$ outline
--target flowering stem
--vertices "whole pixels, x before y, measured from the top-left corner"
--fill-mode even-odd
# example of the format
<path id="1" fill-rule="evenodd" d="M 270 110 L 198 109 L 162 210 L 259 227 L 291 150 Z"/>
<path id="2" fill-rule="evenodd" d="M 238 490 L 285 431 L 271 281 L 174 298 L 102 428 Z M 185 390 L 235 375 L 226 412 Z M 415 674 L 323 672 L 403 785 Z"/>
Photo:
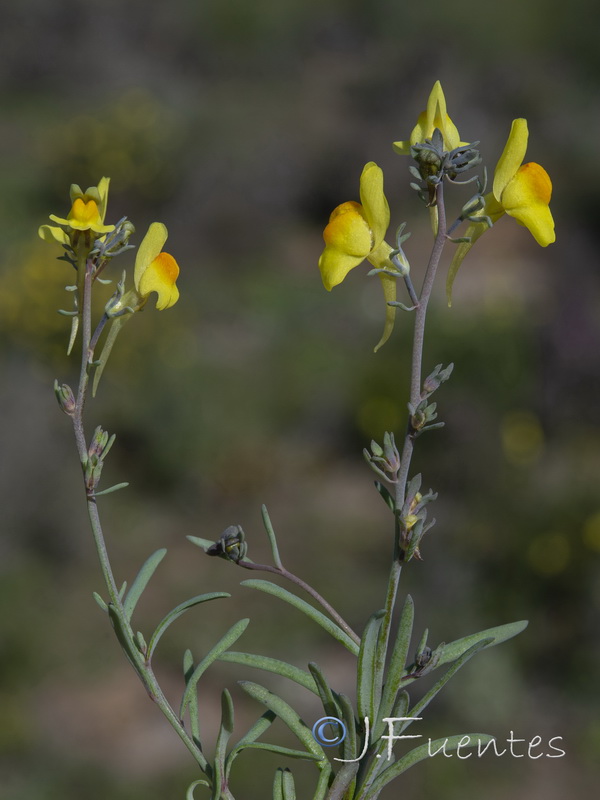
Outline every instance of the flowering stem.
<path id="1" fill-rule="evenodd" d="M 196 741 L 190 735 L 168 701 L 158 683 L 150 664 L 146 662 L 144 654 L 139 650 L 114 577 L 107 550 L 94 492 L 85 481 L 87 510 L 104 579 L 114 616 L 112 621 L 119 641 L 135 669 L 151 699 L 155 702 L 208 778 L 212 780 L 212 770 Z M 72 416 L 73 426 L 78 453 L 84 474 L 88 459 L 88 448 L 84 430 L 83 415 L 90 375 L 90 366 L 94 359 L 94 350 L 107 319 L 105 314 L 92 337 L 91 328 L 91 300 L 94 275 L 94 261 L 83 255 L 78 258 L 78 270 L 81 289 L 81 307 L 82 347 L 80 377 L 75 406 Z M 235 800 L 228 788 L 224 787 L 221 791 L 222 800 Z"/>
<path id="2" fill-rule="evenodd" d="M 424 337 L 427 309 L 441 256 L 446 240 L 446 222 L 443 189 L 443 184 L 439 183 L 436 190 L 436 198 L 438 213 L 438 229 L 426 271 L 420 295 L 415 304 L 417 307 L 415 312 L 410 390 L 410 404 L 416 406 L 421 398 L 421 378 Z M 378 666 L 383 668 L 401 573 L 404 553 L 400 543 L 401 529 L 399 516 L 405 500 L 407 482 L 414 446 L 414 440 L 409 418 L 403 446 L 395 493 L 395 523 L 393 556 L 388 583 L 385 605 L 385 612 L 380 633 L 378 651 Z M 406 283 L 409 293 L 414 292 L 412 284 Z"/>
<path id="3" fill-rule="evenodd" d="M 321 605 L 338 625 L 342 628 L 355 643 L 360 646 L 360 638 L 349 625 L 341 616 L 316 590 L 303 580 L 283 567 L 281 568 L 266 564 L 259 564 L 248 561 L 238 561 L 239 566 L 251 570 L 265 571 L 273 573 L 285 578 L 303 589 Z"/>

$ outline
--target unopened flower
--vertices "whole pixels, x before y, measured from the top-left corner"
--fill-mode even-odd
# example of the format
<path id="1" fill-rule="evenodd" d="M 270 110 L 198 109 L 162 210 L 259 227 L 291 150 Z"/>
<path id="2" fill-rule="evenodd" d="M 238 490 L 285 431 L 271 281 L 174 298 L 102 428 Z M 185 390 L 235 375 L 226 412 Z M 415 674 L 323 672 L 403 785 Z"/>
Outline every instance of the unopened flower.
<path id="1" fill-rule="evenodd" d="M 436 128 L 442 133 L 445 150 L 451 151 L 463 144 L 460 140 L 459 132 L 447 113 L 445 97 L 439 79 L 434 85 L 428 99 L 427 108 L 419 115 L 417 123 L 412 132 L 408 141 L 399 141 L 393 143 L 394 150 L 401 155 L 411 155 L 411 145 L 421 144 L 432 137 Z"/>
<path id="2" fill-rule="evenodd" d="M 367 260 L 376 268 L 397 272 L 389 257 L 392 249 L 384 240 L 390 221 L 390 211 L 383 189 L 383 171 L 373 161 L 364 166 L 360 181 L 360 203 L 349 201 L 337 206 L 332 213 L 323 234 L 325 248 L 319 260 L 319 267 L 324 286 L 329 291 L 335 286 L 341 283 L 352 269 Z M 382 338 L 375 349 L 379 348 L 389 338 L 394 322 L 395 308 L 387 304 L 396 298 L 396 278 L 380 272 L 386 303 L 386 322 Z"/>
<path id="3" fill-rule="evenodd" d="M 96 237 L 114 230 L 114 225 L 104 225 L 110 179 L 103 177 L 97 186 L 88 188 L 84 193 L 77 184 L 72 184 L 70 190 L 71 208 L 66 218 L 50 215 L 50 219 L 61 227 L 45 225 L 41 226 L 38 231 L 41 238 L 49 242 L 58 242 L 62 244 L 67 244 L 71 241 L 71 237 L 77 232 L 91 231 Z"/>
<path id="4" fill-rule="evenodd" d="M 450 304 L 453 283 L 458 270 L 464 258 L 475 242 L 488 228 L 486 217 L 494 224 L 504 214 L 511 216 L 521 225 L 528 228 L 538 244 L 545 247 L 555 241 L 554 221 L 549 207 L 552 191 L 551 179 L 545 169 L 535 162 L 522 163 L 526 153 L 528 138 L 528 128 L 526 119 L 519 118 L 513 121 L 508 139 L 503 152 L 495 168 L 492 192 L 485 195 L 483 199 L 483 207 L 470 218 L 471 222 L 464 236 L 470 240 L 458 245 L 449 270 L 447 282 L 448 300 Z M 483 218 L 478 222 L 477 217 Z"/>

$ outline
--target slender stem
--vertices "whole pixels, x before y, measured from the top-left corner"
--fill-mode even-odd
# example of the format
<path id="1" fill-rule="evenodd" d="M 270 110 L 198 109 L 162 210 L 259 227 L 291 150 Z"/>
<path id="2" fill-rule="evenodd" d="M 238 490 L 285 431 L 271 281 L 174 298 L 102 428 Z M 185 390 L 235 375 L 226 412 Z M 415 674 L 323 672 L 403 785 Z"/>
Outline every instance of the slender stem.
<path id="1" fill-rule="evenodd" d="M 401 573 L 403 552 L 400 543 L 401 532 L 399 514 L 404 504 L 409 471 L 414 447 L 414 441 L 409 420 L 403 446 L 398 476 L 395 488 L 395 520 L 393 557 L 387 587 L 384 616 L 382 622 L 377 650 L 377 669 L 383 669 L 387 651 L 392 621 Z M 438 214 L 438 228 L 425 275 L 415 314 L 411 371 L 411 382 L 410 399 L 411 405 L 416 406 L 421 398 L 421 376 L 425 326 L 427 309 L 440 259 L 446 240 L 446 222 L 442 182 L 437 186 L 436 195 Z"/>
<path id="2" fill-rule="evenodd" d="M 125 647 L 134 667 L 151 698 L 157 705 L 192 755 L 204 773 L 211 779 L 212 775 L 211 768 L 198 745 L 190 735 L 170 704 L 157 681 L 150 664 L 146 663 L 144 656 L 136 647 L 133 632 L 115 581 L 106 546 L 95 496 L 91 494 L 86 484 L 87 510 L 104 579 L 111 603 L 116 610 L 116 614 L 121 631 L 126 640 Z M 78 265 L 79 281 L 81 288 L 81 305 L 82 347 L 80 376 L 75 408 L 72 419 L 77 448 L 82 467 L 87 465 L 88 451 L 83 422 L 83 414 L 89 381 L 89 367 L 93 359 L 95 348 L 107 318 L 103 317 L 92 338 L 91 327 L 91 299 L 94 274 L 94 264 L 92 259 L 86 260 L 85 256 L 80 256 Z M 221 797 L 225 800 L 234 800 L 233 796 L 226 786 L 221 790 Z"/>
<path id="3" fill-rule="evenodd" d="M 323 607 L 332 618 L 348 635 L 358 645 L 360 645 L 360 638 L 350 626 L 332 606 L 311 586 L 303 580 L 283 567 L 281 568 L 266 564 L 259 564 L 249 561 L 237 561 L 238 565 L 246 569 L 253 570 L 270 572 L 285 578 L 298 586 L 304 590 Z"/>

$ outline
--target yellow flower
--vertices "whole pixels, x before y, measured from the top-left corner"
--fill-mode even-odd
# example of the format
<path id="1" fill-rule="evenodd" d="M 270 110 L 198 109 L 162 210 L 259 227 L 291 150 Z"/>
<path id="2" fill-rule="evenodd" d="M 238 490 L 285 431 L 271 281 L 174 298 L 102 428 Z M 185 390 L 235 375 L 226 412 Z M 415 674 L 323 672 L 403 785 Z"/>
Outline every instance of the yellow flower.
<path id="1" fill-rule="evenodd" d="M 348 273 L 366 259 L 376 268 L 397 271 L 388 258 L 392 248 L 383 240 L 390 222 L 389 207 L 383 191 L 383 172 L 373 161 L 364 166 L 360 181 L 360 203 L 349 201 L 337 206 L 332 213 L 323 235 L 326 246 L 319 260 L 319 267 L 324 286 L 329 291 L 344 280 Z M 386 321 L 383 335 L 376 350 L 389 338 L 394 322 L 395 308 L 387 304 L 396 298 L 396 279 L 380 272 L 386 303 Z"/>
<path id="2" fill-rule="evenodd" d="M 495 168 L 492 192 L 484 196 L 484 207 L 473 216 L 489 217 L 493 224 L 506 213 L 531 232 L 538 244 L 545 247 L 555 241 L 554 221 L 549 207 L 552 191 L 551 179 L 543 167 L 534 162 L 523 164 L 528 142 L 528 128 L 526 119 L 521 118 L 513 121 L 508 139 L 503 152 Z M 448 303 L 451 304 L 451 291 L 456 274 L 464 258 L 475 242 L 487 229 L 486 221 L 471 222 L 465 234 L 471 240 L 458 245 L 448 273 L 447 286 Z"/>
<path id="3" fill-rule="evenodd" d="M 179 298 L 179 292 L 176 285 L 176 280 L 179 274 L 178 264 L 170 254 L 161 251 L 168 236 L 167 228 L 164 224 L 156 222 L 151 224 L 146 235 L 141 243 L 136 256 L 134 272 L 134 280 L 135 290 L 145 302 L 151 292 L 155 292 L 159 295 L 155 306 L 159 310 L 163 310 L 174 305 Z"/>
<path id="4" fill-rule="evenodd" d="M 410 149 L 412 145 L 425 142 L 426 139 L 431 139 L 436 128 L 442 133 L 445 149 L 450 151 L 466 143 L 461 142 L 458 130 L 447 114 L 445 97 L 439 79 L 434 85 L 429 96 L 426 110 L 421 113 L 408 141 L 393 142 L 394 151 L 402 155 L 410 155 Z"/>
<path id="5" fill-rule="evenodd" d="M 89 187 L 84 193 L 78 185 L 72 184 L 70 191 L 71 208 L 66 218 L 61 218 L 55 215 L 50 215 L 50 219 L 62 227 L 44 225 L 39 228 L 39 236 L 50 243 L 56 241 L 62 244 L 68 244 L 70 240 L 68 233 L 79 231 L 91 231 L 96 234 L 101 235 L 114 230 L 114 225 L 104 225 L 106 212 L 108 191 L 110 179 L 103 176 L 97 187 Z"/>

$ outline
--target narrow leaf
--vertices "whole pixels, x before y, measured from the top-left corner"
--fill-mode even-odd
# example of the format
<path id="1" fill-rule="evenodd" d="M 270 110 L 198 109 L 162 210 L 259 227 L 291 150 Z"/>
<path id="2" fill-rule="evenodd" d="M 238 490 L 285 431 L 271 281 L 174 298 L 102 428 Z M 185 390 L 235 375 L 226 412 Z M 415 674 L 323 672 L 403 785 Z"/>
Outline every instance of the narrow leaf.
<path id="1" fill-rule="evenodd" d="M 324 675 L 318 665 L 314 663 L 309 663 L 309 669 L 314 680 L 326 715 L 337 717 L 341 712 L 333 696 L 332 691 L 327 682 Z"/>
<path id="2" fill-rule="evenodd" d="M 93 596 L 95 600 L 100 607 L 104 612 L 108 613 L 108 606 L 107 604 L 97 592 L 92 592 Z"/>
<path id="3" fill-rule="evenodd" d="M 279 569 L 283 569 L 283 565 L 279 553 L 274 530 L 266 506 L 263 504 L 261 509 L 263 522 L 266 532 L 268 536 L 272 552 L 274 563 Z"/>
<path id="4" fill-rule="evenodd" d="M 451 752 L 461 747 L 486 745 L 496 737 L 485 734 L 463 734 L 435 740 L 415 748 L 386 769 L 372 784 L 369 791 L 369 797 L 376 797 L 388 783 L 419 762 L 436 754 L 443 746 L 446 753 Z M 464 739 L 469 739 L 471 744 L 466 743 Z"/>
<path id="5" fill-rule="evenodd" d="M 199 779 L 190 784 L 186 792 L 186 800 L 195 800 L 194 794 L 194 790 L 197 786 L 201 785 L 206 786 L 210 789 L 210 784 L 206 781 L 202 779 Z"/>
<path id="6" fill-rule="evenodd" d="M 414 617 L 414 604 L 411 596 L 407 595 L 401 614 L 396 637 L 389 664 L 379 713 L 374 732 L 374 740 L 379 740 L 384 725 L 382 719 L 389 716 L 402 682 L 402 677 L 405 669 L 412 633 Z M 382 657 L 385 661 L 385 653 Z"/>
<path id="7" fill-rule="evenodd" d="M 213 788 L 211 800 L 220 800 L 221 796 L 221 791 L 224 782 L 226 749 L 230 737 L 233 731 L 234 717 L 233 702 L 229 692 L 226 688 L 222 693 L 221 698 L 221 723 L 215 749 Z"/>
<path id="8" fill-rule="evenodd" d="M 255 742 L 244 745 L 244 749 L 252 749 L 263 750 L 271 752 L 291 758 L 315 761 L 320 761 L 320 756 L 301 750 L 297 750 L 274 744 L 259 742 Z"/>
<path id="9" fill-rule="evenodd" d="M 98 492 L 94 492 L 94 497 L 98 497 L 109 494 L 127 487 L 129 486 L 129 482 L 123 482 L 112 486 L 104 490 Z"/>
<path id="10" fill-rule="evenodd" d="M 260 669 L 280 675 L 291 680 L 307 689 L 315 694 L 319 694 L 315 682 L 311 675 L 303 670 L 280 660 L 259 655 L 242 652 L 232 651 L 226 651 L 220 658 L 221 661 L 240 664 L 246 666 Z"/>
<path id="11" fill-rule="evenodd" d="M 127 619 L 130 620 L 134 610 L 139 599 L 156 569 L 166 554 L 167 550 L 163 548 L 157 551 L 148 558 L 139 571 L 124 600 L 124 609 Z"/>
<path id="12" fill-rule="evenodd" d="M 260 685 L 247 681 L 241 681 L 240 685 L 249 695 L 275 713 L 290 729 L 302 743 L 309 752 L 318 756 L 324 763 L 328 763 L 324 751 L 314 738 L 311 730 L 303 721 L 295 710 L 281 698 Z"/>
<path id="13" fill-rule="evenodd" d="M 284 769 L 282 776 L 282 788 L 283 800 L 296 800 L 296 794 L 294 781 L 292 773 L 289 769 Z"/>
<path id="14" fill-rule="evenodd" d="M 254 744 L 257 739 L 267 730 L 276 718 L 276 715 L 271 711 L 266 711 L 249 730 L 238 742 L 236 746 L 232 749 L 226 761 L 226 769 L 224 774 L 228 780 L 233 761 L 242 750 Z"/>
<path id="15" fill-rule="evenodd" d="M 485 647 L 488 640 L 484 640 L 475 644 L 458 659 L 437 682 L 415 705 L 411 710 L 409 716 L 414 717 L 420 716 L 420 712 L 424 710 L 438 693 L 462 666 L 469 661 L 471 657 Z M 407 727 L 409 723 L 403 727 L 403 731 Z"/>
<path id="16" fill-rule="evenodd" d="M 200 734 L 198 700 L 197 693 L 193 692 L 189 702 L 189 713 L 190 727 L 193 739 L 201 752 L 202 748 Z M 187 686 L 194 670 L 193 656 L 189 649 L 184 652 L 183 665 L 184 679 Z"/>
<path id="17" fill-rule="evenodd" d="M 461 638 L 443 646 L 439 661 L 438 666 L 454 661 L 475 644 L 485 639 L 493 640 L 485 646 L 491 647 L 501 643 L 521 633 L 528 626 L 528 621 L 524 620 L 507 624 L 484 630 L 478 633 Z"/>
<path id="18" fill-rule="evenodd" d="M 205 539 L 200 537 L 190 536 L 185 537 L 191 542 L 196 545 L 206 552 L 206 551 L 216 543 L 211 540 Z"/>
<path id="19" fill-rule="evenodd" d="M 192 694 L 196 689 L 196 685 L 200 678 L 209 666 L 216 660 L 242 635 L 249 623 L 249 619 L 245 618 L 235 623 L 219 641 L 198 664 L 189 680 L 182 698 L 179 715 L 180 719 L 183 718 L 186 708 L 190 701 Z"/>
<path id="20" fill-rule="evenodd" d="M 377 655 L 377 645 L 379 632 L 385 611 L 381 610 L 374 613 L 368 621 L 362 637 L 358 659 L 357 676 L 357 706 L 359 719 L 369 718 L 372 726 L 377 716 L 377 710 L 380 698 L 375 696 L 375 662 Z"/>
<path id="21" fill-rule="evenodd" d="M 228 593 L 224 592 L 213 592 L 196 596 L 182 603 L 170 611 L 161 621 L 155 630 L 150 639 L 147 659 L 151 659 L 158 642 L 168 627 L 186 611 L 190 608 L 207 601 L 220 598 L 226 598 L 232 596 Z"/>
<path id="22" fill-rule="evenodd" d="M 258 579 L 250 579 L 242 582 L 241 585 L 257 589 L 266 593 L 273 595 L 295 607 L 323 628 L 334 638 L 348 649 L 353 655 L 358 655 L 359 648 L 346 632 L 322 613 L 305 601 L 288 591 L 271 582 Z"/>

